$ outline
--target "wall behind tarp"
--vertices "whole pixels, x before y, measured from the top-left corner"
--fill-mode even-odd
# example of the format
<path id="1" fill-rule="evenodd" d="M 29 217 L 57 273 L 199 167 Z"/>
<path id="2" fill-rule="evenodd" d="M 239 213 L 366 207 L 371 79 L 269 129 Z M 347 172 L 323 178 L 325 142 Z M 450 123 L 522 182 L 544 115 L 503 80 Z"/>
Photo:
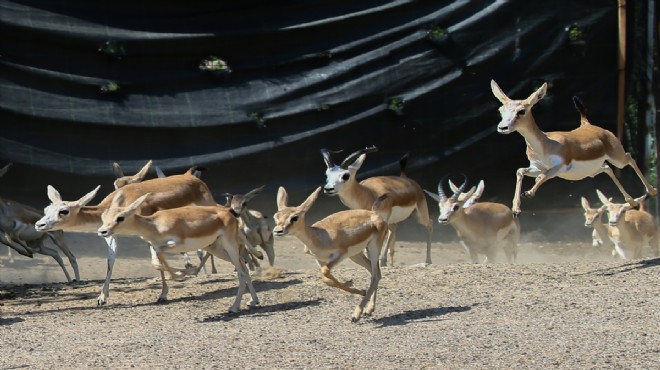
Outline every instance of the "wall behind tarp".
<path id="1" fill-rule="evenodd" d="M 544 130 L 574 129 L 579 119 L 571 103 L 572 94 L 582 97 L 593 121 L 613 130 L 616 113 L 616 1 L 311 1 L 174 1 L 0 0 L 0 165 L 13 161 L 14 167 L 0 182 L 1 195 L 41 207 L 46 204 L 45 185 L 54 184 L 66 198 L 76 198 L 101 183 L 103 195 L 111 190 L 113 160 L 131 174 L 151 158 L 168 174 L 184 171 L 193 164 L 208 168 L 203 177 L 218 195 L 224 192 L 244 192 L 266 183 L 266 198 L 271 204 L 278 185 L 284 185 L 301 198 L 323 182 L 324 167 L 319 148 L 345 149 L 345 154 L 368 145 L 377 145 L 381 152 L 369 155 L 361 175 L 397 174 L 399 157 L 409 151 L 409 175 L 433 190 L 444 172 L 462 172 L 487 181 L 486 197 L 510 203 L 515 169 L 526 165 L 523 139 L 517 134 L 503 136 L 496 133 L 498 101 L 490 93 L 489 81 L 494 78 L 511 97 L 524 98 L 546 80 L 550 85 L 548 95 L 535 109 L 535 117 Z M 553 206 L 577 206 L 579 199 L 563 192 L 572 184 L 559 179 L 527 204 L 536 209 L 551 201 Z M 232 72 L 212 74 L 199 68 L 200 62 L 211 55 L 226 62 Z M 577 24 L 585 42 L 571 45 L 567 28 Z"/>

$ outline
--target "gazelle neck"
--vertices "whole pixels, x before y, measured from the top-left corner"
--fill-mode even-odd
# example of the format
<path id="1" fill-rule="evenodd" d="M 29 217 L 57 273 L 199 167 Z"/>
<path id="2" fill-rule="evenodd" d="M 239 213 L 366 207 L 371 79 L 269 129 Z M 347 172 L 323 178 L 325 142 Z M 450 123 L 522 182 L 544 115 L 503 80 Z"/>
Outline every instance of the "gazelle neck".
<path id="1" fill-rule="evenodd" d="M 69 227 L 65 227 L 66 231 L 79 232 L 87 232 L 96 233 L 99 227 L 101 227 L 103 223 L 101 217 L 102 213 L 106 209 L 101 207 L 95 206 L 82 206 L 78 211 L 75 216 L 75 220 L 74 224 Z"/>
<path id="2" fill-rule="evenodd" d="M 361 184 L 354 178 L 347 182 L 345 186 L 339 194 L 340 199 L 342 203 L 351 209 L 370 209 L 375 200 L 373 193 L 367 188 Z"/>
<path id="3" fill-rule="evenodd" d="M 545 143 L 549 140 L 547 136 L 544 132 L 540 130 L 535 121 L 534 117 L 530 113 L 529 118 L 525 120 L 518 123 L 519 127 L 516 129 L 524 138 L 528 147 L 531 148 L 534 153 L 545 153 Z"/>

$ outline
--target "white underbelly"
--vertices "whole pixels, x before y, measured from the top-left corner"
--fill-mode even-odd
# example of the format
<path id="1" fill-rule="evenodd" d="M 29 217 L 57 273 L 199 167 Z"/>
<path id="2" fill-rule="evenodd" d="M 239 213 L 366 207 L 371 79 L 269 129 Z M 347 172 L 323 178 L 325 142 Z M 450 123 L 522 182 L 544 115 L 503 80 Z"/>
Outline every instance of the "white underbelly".
<path id="1" fill-rule="evenodd" d="M 584 161 L 573 161 L 567 166 L 566 171 L 559 173 L 558 177 L 568 180 L 580 180 L 594 175 L 599 172 L 603 164 L 604 160 L 599 158 L 594 160 Z"/>
<path id="2" fill-rule="evenodd" d="M 205 248 L 215 242 L 218 236 L 204 236 L 206 237 L 192 238 L 187 238 L 183 241 L 177 240 L 171 240 L 172 243 L 168 245 L 154 246 L 157 248 L 159 248 L 163 251 L 169 253 L 176 253 L 196 251 L 196 250 Z"/>
<path id="3" fill-rule="evenodd" d="M 416 207 L 416 205 L 412 205 L 414 206 L 405 207 L 401 207 L 397 206 L 393 207 L 389 218 L 388 223 L 397 223 L 402 221 L 408 218 Z"/>

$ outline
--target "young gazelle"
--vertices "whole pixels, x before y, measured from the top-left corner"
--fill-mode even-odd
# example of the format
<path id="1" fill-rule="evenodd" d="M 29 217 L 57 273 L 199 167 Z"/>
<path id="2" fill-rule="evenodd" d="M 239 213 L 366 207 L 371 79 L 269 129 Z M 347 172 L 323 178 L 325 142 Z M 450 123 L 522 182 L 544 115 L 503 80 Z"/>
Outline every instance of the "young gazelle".
<path id="1" fill-rule="evenodd" d="M 235 267 L 238 274 L 239 286 L 235 300 L 229 311 L 235 313 L 239 311 L 242 296 L 247 286 L 251 294 L 250 306 L 258 305 L 258 300 L 247 268 L 240 257 L 240 244 L 243 240 L 238 225 L 238 220 L 228 208 L 220 206 L 188 206 L 161 210 L 149 215 L 140 215 L 138 211 L 147 198 L 159 196 L 156 194 L 146 193 L 127 206 L 122 189 L 114 197 L 109 208 L 105 209 L 102 214 L 103 225 L 98 229 L 99 236 L 108 237 L 116 233 L 139 236 L 150 244 L 156 251 L 157 257 L 164 268 L 174 277 L 178 274 L 170 268 L 163 254 L 193 251 L 202 249 L 217 257 L 231 262 Z M 163 270 L 161 270 L 162 291 L 157 301 L 167 301 L 168 288 Z"/>
<path id="2" fill-rule="evenodd" d="M 586 198 L 582 197 L 581 200 L 581 204 L 584 211 L 585 223 L 585 227 L 589 228 L 593 228 L 592 235 L 592 245 L 595 247 L 602 245 L 607 248 L 613 248 L 614 244 L 610 238 L 610 226 L 602 223 L 602 214 L 606 211 L 607 207 L 604 205 L 598 208 L 592 208 Z M 612 253 L 616 253 L 613 249 Z"/>
<path id="3" fill-rule="evenodd" d="M 288 194 L 284 188 L 280 186 L 277 196 L 277 203 L 278 211 L 274 216 L 276 224 L 273 230 L 275 237 L 290 234 L 301 240 L 307 247 L 321 267 L 322 279 L 327 285 L 363 296 L 360 304 L 356 307 L 352 316 L 352 322 L 359 320 L 362 314 L 369 315 L 374 311 L 376 299 L 376 293 L 381 274 L 379 263 L 380 254 L 388 228 L 386 223 L 377 212 L 369 210 L 347 210 L 332 214 L 310 226 L 306 223 L 305 216 L 319 195 L 321 187 L 317 188 L 302 204 L 296 207 L 288 207 Z M 370 271 L 371 282 L 367 291 L 352 288 L 348 283 L 338 281 L 331 273 L 331 269 L 347 258 Z M 377 199 L 372 208 L 377 209 L 388 196 L 387 194 Z"/>
<path id="4" fill-rule="evenodd" d="M 478 263 L 478 254 L 485 254 L 488 262 L 494 262 L 498 249 L 503 249 L 509 263 L 515 263 L 517 256 L 517 249 L 520 236 L 520 225 L 518 219 L 514 217 L 511 209 L 501 203 L 483 202 L 473 203 L 472 196 L 475 190 L 471 190 L 464 196 L 467 201 L 463 203 L 458 198 L 466 188 L 467 180 L 453 192 L 451 197 L 446 196 L 443 189 L 444 178 L 438 183 L 438 195 L 428 191 L 425 192 L 439 203 L 440 214 L 438 220 L 439 224 L 450 224 L 456 231 L 462 244 L 468 252 L 473 263 Z M 481 185 L 479 190 L 483 192 L 483 185 Z"/>
<path id="5" fill-rule="evenodd" d="M 517 178 L 512 210 L 516 216 L 521 213 L 520 202 L 522 181 L 524 176 L 535 177 L 535 186 L 522 194 L 527 197 L 533 197 L 540 186 L 546 181 L 554 177 L 558 177 L 570 180 L 579 180 L 605 173 L 611 178 L 631 206 L 636 207 L 637 203 L 625 190 L 606 161 L 619 168 L 630 165 L 643 183 L 647 193 L 653 196 L 657 194 L 657 190 L 648 182 L 629 153 L 625 151 L 619 140 L 609 131 L 591 124 L 587 118 L 585 108 L 576 96 L 572 99 L 580 115 L 580 126 L 572 131 L 543 132 L 538 127 L 531 112 L 532 107 L 545 96 L 547 87 L 546 83 L 524 100 L 513 100 L 506 96 L 495 81 L 491 81 L 491 89 L 495 97 L 503 104 L 499 109 L 502 118 L 496 130 L 503 135 L 518 131 L 524 138 L 527 145 L 527 156 L 530 162 L 530 167 L 517 169 Z"/>
<path id="6" fill-rule="evenodd" d="M 627 203 L 613 203 L 599 190 L 597 190 L 597 195 L 606 208 L 608 215 L 608 223 L 611 230 L 610 235 L 614 245 L 614 249 L 619 256 L 623 259 L 636 258 L 642 258 L 642 250 L 644 246 L 650 247 L 656 257 L 660 255 L 660 246 L 658 243 L 657 227 L 654 216 L 642 209 L 638 210 L 634 209 Z M 641 203 L 645 200 L 646 195 L 635 199 L 636 202 Z"/>
<path id="7" fill-rule="evenodd" d="M 273 267 L 275 258 L 273 234 L 269 223 L 261 212 L 247 208 L 248 202 L 257 195 L 263 191 L 264 185 L 245 194 L 225 194 L 227 201 L 226 206 L 230 207 L 232 212 L 239 217 L 239 226 L 253 247 L 260 246 L 266 252 L 270 266 Z"/>
<path id="8" fill-rule="evenodd" d="M 193 168 L 185 174 L 147 180 L 139 183 L 128 184 L 120 189 L 123 193 L 125 201 L 128 205 L 147 192 L 155 194 L 142 204 L 139 211 L 140 215 L 148 215 L 162 209 L 173 208 L 191 205 L 217 205 L 212 195 L 205 183 L 192 175 Z M 116 190 L 107 196 L 96 206 L 87 206 L 99 190 L 100 186 L 82 197 L 76 201 L 64 201 L 57 190 L 49 184 L 48 189 L 48 196 L 52 203 L 44 209 L 44 216 L 34 225 L 37 231 L 63 230 L 72 232 L 95 233 L 102 224 L 101 215 L 110 205 L 118 190 Z M 106 278 L 101 292 L 97 299 L 98 305 L 104 305 L 109 295 L 109 285 L 116 255 L 116 239 L 112 236 L 104 239 L 108 245 L 108 260 Z M 152 263 L 156 266 L 161 265 L 152 250 Z"/>
<path id="9" fill-rule="evenodd" d="M 366 158 L 366 154 L 377 151 L 377 147 L 373 146 L 355 152 L 344 159 L 341 164 L 337 165 L 333 163 L 330 157 L 330 151 L 326 149 L 321 150 L 327 168 L 326 173 L 326 183 L 323 189 L 325 194 L 333 196 L 338 195 L 342 203 L 351 209 L 361 209 L 370 210 L 376 199 L 385 194 L 390 194 L 383 202 L 378 212 L 382 218 L 388 220 L 389 232 L 380 265 L 387 266 L 387 254 L 393 264 L 394 246 L 396 235 L 397 224 L 406 219 L 414 212 L 418 222 L 427 228 L 427 246 L 425 263 L 431 264 L 431 243 L 433 224 L 429 216 L 427 202 L 421 187 L 417 182 L 405 176 L 404 170 L 407 156 L 400 161 L 401 171 L 401 176 L 376 176 L 357 182 L 356 174 Z"/>

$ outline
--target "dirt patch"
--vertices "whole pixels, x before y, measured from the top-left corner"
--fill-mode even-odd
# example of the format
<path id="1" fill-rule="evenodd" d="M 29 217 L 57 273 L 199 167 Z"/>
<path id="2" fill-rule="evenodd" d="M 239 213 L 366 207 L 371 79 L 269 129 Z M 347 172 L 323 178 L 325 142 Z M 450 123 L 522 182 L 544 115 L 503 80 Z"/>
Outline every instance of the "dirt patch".
<path id="1" fill-rule="evenodd" d="M 422 267 L 425 247 L 419 243 L 398 242 L 394 266 L 384 267 L 375 314 L 352 324 L 349 317 L 360 298 L 322 284 L 314 258 L 302 253 L 302 245 L 293 238 L 279 239 L 276 244 L 276 269 L 268 269 L 254 276 L 260 307 L 247 309 L 245 295 L 240 315 L 226 314 L 236 294 L 237 281 L 229 263 L 218 262 L 219 273 L 192 277 L 170 283 L 169 301 L 164 304 L 155 303 L 160 290 L 159 275 L 150 267 L 148 249 L 138 241 L 123 240 L 116 263 L 108 304 L 98 308 L 95 303 L 105 274 L 104 244 L 96 238 L 74 237 L 70 240 L 84 280 L 76 286 L 66 286 L 62 272 L 52 259 L 40 257 L 31 260 L 18 256 L 13 264 L 0 257 L 0 341 L 3 351 L 0 368 L 117 368 L 140 367 L 173 368 L 435 368 L 440 369 L 533 368 L 660 368 L 660 288 L 660 259 L 620 261 L 586 243 L 522 243 L 518 264 L 470 264 L 466 253 L 457 243 L 433 244 L 433 266 Z M 360 288 L 368 286 L 369 277 L 366 271 L 348 260 L 338 267 L 336 275 Z M 170 260 L 183 264 L 177 255 Z"/>

